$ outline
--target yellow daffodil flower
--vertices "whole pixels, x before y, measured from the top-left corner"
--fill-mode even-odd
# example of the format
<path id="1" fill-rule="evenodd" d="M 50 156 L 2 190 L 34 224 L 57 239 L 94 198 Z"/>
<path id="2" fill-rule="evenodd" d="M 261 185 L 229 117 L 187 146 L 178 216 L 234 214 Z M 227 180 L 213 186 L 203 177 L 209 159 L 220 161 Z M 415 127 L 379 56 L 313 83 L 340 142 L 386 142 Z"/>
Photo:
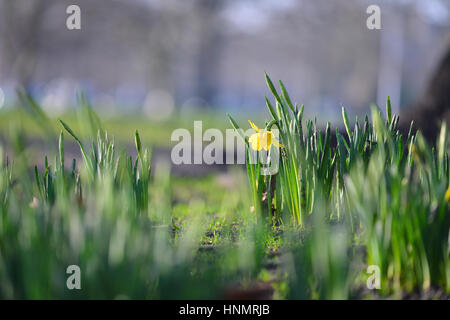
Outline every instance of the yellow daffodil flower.
<path id="1" fill-rule="evenodd" d="M 252 121 L 248 120 L 251 126 L 256 132 L 257 133 L 252 134 L 249 139 L 249 142 L 253 150 L 259 151 L 262 149 L 269 151 L 272 145 L 276 147 L 285 147 L 276 140 L 272 131 L 264 129 L 259 129 Z"/>
<path id="2" fill-rule="evenodd" d="M 445 195 L 445 199 L 449 204 L 450 202 L 450 185 L 449 187 L 446 191 Z"/>

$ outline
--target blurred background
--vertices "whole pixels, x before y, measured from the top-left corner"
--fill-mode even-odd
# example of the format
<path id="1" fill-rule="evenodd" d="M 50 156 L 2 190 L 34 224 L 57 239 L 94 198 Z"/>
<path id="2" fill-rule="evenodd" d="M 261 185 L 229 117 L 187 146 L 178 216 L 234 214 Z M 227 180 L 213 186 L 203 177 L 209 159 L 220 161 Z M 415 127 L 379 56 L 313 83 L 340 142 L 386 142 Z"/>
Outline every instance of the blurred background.
<path id="1" fill-rule="evenodd" d="M 106 116 L 117 114 L 137 115 L 158 121 L 199 111 L 203 113 L 219 112 L 225 118 L 224 110 L 233 114 L 258 111 L 265 113 L 264 96 L 268 91 L 264 82 L 264 70 L 275 80 L 282 79 L 296 102 L 305 104 L 307 113 L 313 116 L 320 115 L 321 121 L 338 119 L 342 104 L 355 114 L 367 114 L 371 101 L 383 105 L 387 95 L 391 96 L 394 112 L 408 107 L 422 94 L 431 75 L 450 43 L 450 0 L 332 0 L 95 0 L 0 0 L 0 107 L 5 110 L 13 108 L 17 101 L 15 88 L 24 87 L 54 116 L 76 106 L 76 92 L 81 89 L 86 92 L 95 109 Z M 67 30 L 66 25 L 66 9 L 71 3 L 81 7 L 81 30 Z M 382 30 L 367 30 L 367 7 L 372 4 L 380 5 Z"/>

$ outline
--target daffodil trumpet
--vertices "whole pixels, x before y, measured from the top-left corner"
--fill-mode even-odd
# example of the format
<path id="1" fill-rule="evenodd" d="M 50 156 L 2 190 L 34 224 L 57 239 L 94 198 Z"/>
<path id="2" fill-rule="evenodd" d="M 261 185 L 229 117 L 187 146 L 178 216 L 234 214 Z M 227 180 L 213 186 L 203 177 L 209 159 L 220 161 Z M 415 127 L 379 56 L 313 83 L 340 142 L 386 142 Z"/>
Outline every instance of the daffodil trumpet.
<path id="1" fill-rule="evenodd" d="M 284 147 L 275 137 L 273 132 L 271 130 L 272 125 L 276 122 L 272 121 L 267 125 L 266 129 L 261 129 L 256 126 L 251 120 L 248 120 L 251 126 L 256 132 L 250 136 L 249 141 L 248 139 L 249 144 L 253 150 L 258 151 L 263 150 L 269 151 L 273 145 L 276 147 Z"/>

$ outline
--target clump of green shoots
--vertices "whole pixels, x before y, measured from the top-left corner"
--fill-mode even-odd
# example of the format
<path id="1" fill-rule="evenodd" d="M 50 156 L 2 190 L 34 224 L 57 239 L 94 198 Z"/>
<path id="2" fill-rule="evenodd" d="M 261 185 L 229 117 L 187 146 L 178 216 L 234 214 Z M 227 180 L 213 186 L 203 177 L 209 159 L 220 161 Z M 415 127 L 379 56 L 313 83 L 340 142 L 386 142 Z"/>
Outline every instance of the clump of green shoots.
<path id="1" fill-rule="evenodd" d="M 86 298 L 109 299 L 119 298 L 144 299 L 179 299 L 220 298 L 226 283 L 245 277 L 254 276 L 261 263 L 264 242 L 256 239 L 259 234 L 249 226 L 247 231 L 241 230 L 246 243 L 238 247 L 228 248 L 204 255 L 200 254 L 199 246 L 206 230 L 205 216 L 207 208 L 200 205 L 193 205 L 189 209 L 190 218 L 176 233 L 172 228 L 172 197 L 170 168 L 157 163 L 154 175 L 150 177 L 150 153 L 144 146 L 137 131 L 134 136 L 136 151 L 135 158 L 125 152 L 117 152 L 115 143 L 97 123 L 95 115 L 85 101 L 81 128 L 90 128 L 86 138 L 85 132 L 77 133 L 64 121 L 58 121 L 64 131 L 59 134 L 58 147 L 53 155 L 44 158 L 43 167 L 32 166 L 26 153 L 27 149 L 23 144 L 17 145 L 13 166 L 0 148 L 0 298 L 17 299 L 71 299 Z M 71 265 L 78 265 L 81 270 L 81 290 L 69 290 L 66 286 L 67 277 L 66 268 Z M 81 161 L 72 161 L 68 166 L 66 159 L 67 134 L 77 142 L 81 152 Z M 30 96 L 25 95 L 27 103 L 32 104 L 34 113 L 42 111 Z M 228 203 L 228 211 L 236 211 L 235 205 Z M 92 137 L 90 132 L 97 132 L 96 142 Z M 49 129 L 53 125 L 47 116 Z"/>
<path id="2" fill-rule="evenodd" d="M 119 187 L 126 183 L 130 185 L 136 205 L 135 210 L 139 211 L 147 208 L 148 202 L 148 192 L 150 173 L 150 161 L 148 148 L 143 151 L 138 131 L 135 134 L 135 140 L 137 155 L 135 162 L 132 157 L 122 153 L 117 156 L 114 141 L 110 141 L 106 132 L 98 131 L 96 144 L 92 143 L 92 147 L 89 153 L 86 151 L 82 142 L 69 126 L 62 120 L 60 120 L 61 125 L 75 140 L 79 145 L 86 169 L 86 178 L 88 182 L 93 183 L 97 180 L 103 180 L 111 177 L 114 186 Z M 69 171 L 66 174 L 64 152 L 64 135 L 62 131 L 59 136 L 59 157 L 53 170 L 49 164 L 47 157 L 45 157 L 44 166 L 44 173 L 40 176 L 37 166 L 35 166 L 35 177 L 41 201 L 53 204 L 55 200 L 55 195 L 73 192 L 81 202 L 83 199 L 83 193 L 80 180 L 80 175 L 76 170 L 76 162 L 74 158 Z M 60 190 L 55 190 L 55 179 L 59 179 L 59 185 Z"/>
<path id="3" fill-rule="evenodd" d="M 336 215 L 336 219 L 341 219 L 341 207 L 343 202 L 344 178 L 359 158 L 367 163 L 373 151 L 379 143 L 386 143 L 374 130 L 367 116 L 362 125 L 357 119 L 352 131 L 346 111 L 342 106 L 342 116 L 347 137 L 343 136 L 336 128 L 335 137 L 337 143 L 333 144 L 333 136 L 331 132 L 330 123 L 327 123 L 325 132 L 318 128 L 316 121 L 309 120 L 303 123 L 304 106 L 299 107 L 293 104 L 282 81 L 280 81 L 281 95 L 276 90 L 270 78 L 266 74 L 266 82 L 275 99 L 275 108 L 266 96 L 266 102 L 271 118 L 267 123 L 267 129 L 274 126 L 278 128 L 282 144 L 279 171 L 271 177 L 264 178 L 261 173 L 262 165 L 259 161 L 255 164 L 247 162 L 250 184 L 257 200 L 261 202 L 261 196 L 264 191 L 272 191 L 270 205 L 276 208 L 279 215 L 284 212 L 290 214 L 297 225 L 303 226 L 306 215 L 312 214 L 315 194 L 319 188 L 326 198 L 334 198 L 336 210 L 330 216 Z M 390 119 L 391 107 L 388 98 L 387 111 L 389 118 L 386 122 L 388 133 L 392 138 L 395 149 L 392 157 L 399 165 L 403 164 L 404 154 L 402 137 L 398 130 L 398 115 Z M 234 128 L 243 134 L 237 123 L 229 116 L 231 122 Z M 270 182 L 276 178 L 276 188 L 270 188 Z M 247 160 L 251 156 L 250 148 L 247 148 Z M 413 138 L 411 134 L 406 141 L 410 142 Z M 248 139 L 243 136 L 244 139 L 248 146 Z M 273 148 L 268 152 L 274 152 Z"/>
<path id="4" fill-rule="evenodd" d="M 444 287 L 448 292 L 450 288 L 449 247 L 448 241 L 450 225 L 450 216 L 445 194 L 449 184 L 447 129 L 443 123 L 436 150 L 429 147 L 420 133 L 410 140 L 410 146 L 404 158 L 399 158 L 400 146 L 388 133 L 388 127 L 378 125 L 377 134 L 383 137 L 385 143 L 381 144 L 369 161 L 365 170 L 361 160 L 345 179 L 349 211 L 355 213 L 361 224 L 363 240 L 367 249 L 367 264 L 380 266 L 382 283 L 381 290 L 386 293 L 391 288 L 397 292 L 404 290 L 411 291 L 415 289 L 428 290 L 432 285 Z M 380 123 L 381 119 L 378 113 L 374 114 L 376 124 Z"/>
<path id="5" fill-rule="evenodd" d="M 293 104 L 283 83 L 279 81 L 281 94 L 277 91 L 270 78 L 266 74 L 266 82 L 275 100 L 275 107 L 266 96 L 266 105 L 271 116 L 265 128 L 278 127 L 281 143 L 285 146 L 280 149 L 279 171 L 272 176 L 262 176 L 262 163 L 247 164 L 255 205 L 263 208 L 265 200 L 269 202 L 268 207 L 275 208 L 277 217 L 291 217 L 291 221 L 302 229 L 306 228 L 310 216 L 317 214 L 317 206 L 322 210 L 321 215 L 330 225 L 337 223 L 343 225 L 349 234 L 348 238 L 367 247 L 367 265 L 375 264 L 380 267 L 383 279 L 383 292 L 420 289 L 429 289 L 432 284 L 444 287 L 448 292 L 450 288 L 449 249 L 448 239 L 450 226 L 450 216 L 445 193 L 449 185 L 448 135 L 446 127 L 443 123 L 436 149 L 429 147 L 420 133 L 414 134 L 411 126 L 408 134 L 405 138 L 398 128 L 399 116 L 393 115 L 389 97 L 386 106 L 387 119 L 383 120 L 381 113 L 376 107 L 372 107 L 372 121 L 366 116 L 362 124 L 357 118 L 352 129 L 346 110 L 342 107 L 344 134 L 336 130 L 334 144 L 329 122 L 324 132 L 319 129 L 315 121 L 303 121 L 303 108 Z M 306 242 L 306 248 L 320 248 L 320 242 L 330 238 L 314 239 L 314 229 Z M 306 265 L 313 266 L 320 253 L 313 251 L 302 258 L 311 261 Z M 336 257 L 323 265 L 340 265 L 341 257 Z M 229 116 L 233 127 L 242 133 L 237 123 Z M 330 297 L 334 295 L 329 293 L 320 295 Z M 275 187 L 269 182 L 276 180 Z"/>

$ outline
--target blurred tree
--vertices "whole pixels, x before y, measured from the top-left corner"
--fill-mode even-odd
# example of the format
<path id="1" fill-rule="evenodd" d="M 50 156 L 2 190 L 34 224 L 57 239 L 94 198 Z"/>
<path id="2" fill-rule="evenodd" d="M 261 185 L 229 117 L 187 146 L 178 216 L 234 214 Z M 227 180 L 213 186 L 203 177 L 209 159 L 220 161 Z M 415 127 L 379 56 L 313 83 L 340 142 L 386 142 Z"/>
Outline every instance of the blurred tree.
<path id="1" fill-rule="evenodd" d="M 196 14 L 200 23 L 197 28 L 198 48 L 198 53 L 196 59 L 196 96 L 205 100 L 206 104 L 210 106 L 214 104 L 217 87 L 219 67 L 220 53 L 222 52 L 224 39 L 223 34 L 223 27 L 218 17 L 225 4 L 225 0 L 196 0 Z"/>
<path id="2" fill-rule="evenodd" d="M 31 81 L 38 57 L 40 41 L 41 40 L 40 33 L 44 20 L 44 16 L 52 2 L 41 0 L 28 1 L 4 0 L 0 4 L 0 12 L 1 16 L 0 23 L 0 31 L 2 42 L 2 54 L 6 57 L 2 60 L 12 62 L 7 65 L 3 65 L 3 72 L 12 76 L 20 84 L 27 88 L 29 87 Z"/>
<path id="3" fill-rule="evenodd" d="M 450 46 L 443 56 L 441 61 L 438 65 L 429 82 L 424 95 L 411 108 L 404 108 L 401 117 L 402 122 L 401 125 L 402 129 L 406 134 L 409 129 L 409 123 L 414 119 L 415 128 L 420 129 L 427 139 L 434 142 L 438 134 L 441 122 L 446 122 L 450 127 Z"/>

